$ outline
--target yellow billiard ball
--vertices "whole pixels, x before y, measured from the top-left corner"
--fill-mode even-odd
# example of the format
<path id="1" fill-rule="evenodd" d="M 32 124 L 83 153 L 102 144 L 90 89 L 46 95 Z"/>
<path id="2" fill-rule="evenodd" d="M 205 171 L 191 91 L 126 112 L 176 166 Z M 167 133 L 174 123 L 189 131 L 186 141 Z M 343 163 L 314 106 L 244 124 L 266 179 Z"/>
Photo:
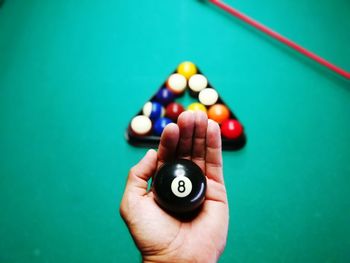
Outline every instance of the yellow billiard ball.
<path id="1" fill-rule="evenodd" d="M 188 79 L 192 76 L 197 73 L 197 68 L 194 63 L 187 61 L 185 61 L 180 64 L 177 69 L 177 73 L 178 73 L 186 77 L 186 79 Z"/>
<path id="2" fill-rule="evenodd" d="M 192 111 L 196 111 L 199 110 L 204 112 L 207 113 L 207 109 L 206 108 L 203 104 L 196 102 L 191 104 L 190 104 L 187 109 Z"/>

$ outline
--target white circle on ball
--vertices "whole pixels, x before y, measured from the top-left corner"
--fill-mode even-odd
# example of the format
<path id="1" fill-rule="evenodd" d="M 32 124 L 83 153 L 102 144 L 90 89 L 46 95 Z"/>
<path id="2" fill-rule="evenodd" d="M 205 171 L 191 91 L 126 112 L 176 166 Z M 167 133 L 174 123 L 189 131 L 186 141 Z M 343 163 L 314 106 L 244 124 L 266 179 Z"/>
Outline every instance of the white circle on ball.
<path id="1" fill-rule="evenodd" d="M 174 195 L 181 198 L 188 196 L 191 193 L 192 189 L 192 183 L 190 179 L 188 177 L 184 176 L 178 176 L 174 178 L 171 184 L 171 189 Z"/>
<path id="2" fill-rule="evenodd" d="M 205 88 L 207 89 L 203 89 L 199 94 L 199 98 L 198 96 L 200 102 L 205 105 L 208 106 L 215 104 L 217 101 L 219 96 L 216 90 L 212 88 Z"/>
<path id="3" fill-rule="evenodd" d="M 143 107 L 143 114 L 148 117 L 151 115 L 152 109 L 152 102 L 147 102 Z"/>
<path id="4" fill-rule="evenodd" d="M 191 90 L 195 92 L 199 92 L 204 89 L 208 86 L 208 82 L 206 77 L 200 74 L 194 74 L 189 80 L 189 86 Z"/>
<path id="5" fill-rule="evenodd" d="M 182 74 L 176 73 L 169 76 L 167 83 L 168 87 L 175 93 L 179 93 L 183 92 L 186 88 L 187 84 L 187 80 Z"/>
<path id="6" fill-rule="evenodd" d="M 152 128 L 152 123 L 150 119 L 146 116 L 142 115 L 138 115 L 132 119 L 130 126 L 131 126 L 132 131 L 139 135 L 144 135 L 148 133 Z"/>

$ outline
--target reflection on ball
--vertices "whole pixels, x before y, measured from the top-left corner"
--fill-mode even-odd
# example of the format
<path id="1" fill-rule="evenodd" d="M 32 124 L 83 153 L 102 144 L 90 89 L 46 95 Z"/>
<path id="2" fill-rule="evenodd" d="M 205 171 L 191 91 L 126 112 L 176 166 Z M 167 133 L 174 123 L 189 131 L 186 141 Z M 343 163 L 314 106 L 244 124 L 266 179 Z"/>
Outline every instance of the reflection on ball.
<path id="1" fill-rule="evenodd" d="M 188 213 L 198 208 L 203 202 L 205 198 L 206 186 L 206 178 L 198 165 L 191 161 L 186 159 L 180 159 L 172 162 L 166 163 L 162 166 L 159 169 L 154 176 L 152 186 L 152 190 L 154 194 L 156 202 L 164 209 L 167 211 L 175 213 Z"/>
<path id="2" fill-rule="evenodd" d="M 223 122 L 221 125 L 221 132 L 223 136 L 224 137 L 228 139 L 235 139 L 239 137 L 243 132 L 243 128 L 239 121 L 233 119 L 229 119 L 224 121 Z"/>
<path id="3" fill-rule="evenodd" d="M 221 104 L 215 104 L 209 108 L 208 111 L 208 118 L 213 120 L 220 124 L 221 123 L 225 120 L 230 118 L 230 112 L 229 110 L 225 105 Z"/>
<path id="4" fill-rule="evenodd" d="M 177 71 L 178 73 L 183 75 L 186 79 L 188 79 L 193 75 L 197 73 L 197 69 L 195 65 L 191 62 L 187 61 L 185 61 L 178 66 Z"/>
<path id="5" fill-rule="evenodd" d="M 136 135 L 145 135 L 149 133 L 151 131 L 152 127 L 152 123 L 150 119 L 146 116 L 142 115 L 138 115 L 133 118 L 130 124 L 130 128 L 132 132 Z"/>
<path id="6" fill-rule="evenodd" d="M 196 102 L 191 104 L 190 104 L 187 109 L 190 110 L 195 111 L 199 110 L 205 112 L 206 114 L 207 110 L 206 108 L 203 104 Z"/>

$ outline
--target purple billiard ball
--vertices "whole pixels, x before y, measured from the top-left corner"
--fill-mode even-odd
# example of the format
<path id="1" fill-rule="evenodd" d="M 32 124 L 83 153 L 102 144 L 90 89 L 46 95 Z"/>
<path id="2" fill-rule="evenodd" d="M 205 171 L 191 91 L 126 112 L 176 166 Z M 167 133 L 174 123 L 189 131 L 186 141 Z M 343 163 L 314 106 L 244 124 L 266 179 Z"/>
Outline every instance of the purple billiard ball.
<path id="1" fill-rule="evenodd" d="M 175 94 L 170 91 L 170 90 L 165 87 L 162 87 L 157 93 L 155 97 L 155 99 L 163 105 L 165 106 L 166 105 L 174 101 L 175 97 Z"/>

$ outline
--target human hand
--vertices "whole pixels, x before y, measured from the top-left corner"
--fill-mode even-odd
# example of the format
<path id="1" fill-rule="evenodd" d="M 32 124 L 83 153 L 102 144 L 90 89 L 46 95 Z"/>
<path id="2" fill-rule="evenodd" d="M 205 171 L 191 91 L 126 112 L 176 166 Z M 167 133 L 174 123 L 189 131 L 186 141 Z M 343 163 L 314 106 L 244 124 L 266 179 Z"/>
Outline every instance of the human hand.
<path id="1" fill-rule="evenodd" d="M 225 248 L 228 228 L 228 205 L 223 176 L 220 129 L 217 123 L 208 119 L 205 113 L 198 111 L 194 112 L 186 111 L 179 116 L 177 124 L 168 124 L 162 134 L 158 152 L 150 149 L 140 162 L 130 170 L 124 194 L 120 208 L 120 212 L 142 256 L 144 262 L 216 262 Z M 155 201 L 152 191 L 147 191 L 148 181 L 154 174 L 157 168 L 165 162 L 176 158 L 183 158 L 192 160 L 200 167 L 206 176 L 207 182 L 207 189 L 204 203 L 198 215 L 191 220 L 184 220 L 171 216 L 159 207 Z"/>

